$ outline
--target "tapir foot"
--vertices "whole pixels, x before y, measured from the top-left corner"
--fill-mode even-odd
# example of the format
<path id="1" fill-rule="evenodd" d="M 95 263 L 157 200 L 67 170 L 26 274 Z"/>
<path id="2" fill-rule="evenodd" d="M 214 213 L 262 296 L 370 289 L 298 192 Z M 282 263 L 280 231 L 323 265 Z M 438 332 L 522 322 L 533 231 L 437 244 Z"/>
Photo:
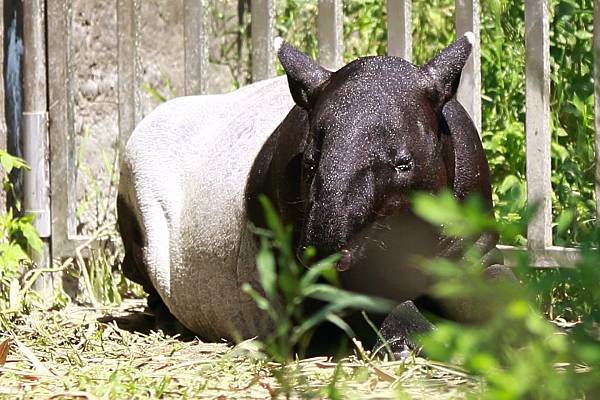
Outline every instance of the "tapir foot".
<path id="1" fill-rule="evenodd" d="M 418 346 L 415 340 L 416 336 L 428 333 L 435 329 L 435 328 L 419 311 L 412 301 L 406 301 L 399 305 L 386 317 L 381 326 L 380 331 L 381 335 L 386 342 L 383 344 L 380 338 L 373 349 L 373 353 L 382 355 L 391 352 L 393 357 L 398 360 L 406 358 L 410 350 L 418 350 Z"/>

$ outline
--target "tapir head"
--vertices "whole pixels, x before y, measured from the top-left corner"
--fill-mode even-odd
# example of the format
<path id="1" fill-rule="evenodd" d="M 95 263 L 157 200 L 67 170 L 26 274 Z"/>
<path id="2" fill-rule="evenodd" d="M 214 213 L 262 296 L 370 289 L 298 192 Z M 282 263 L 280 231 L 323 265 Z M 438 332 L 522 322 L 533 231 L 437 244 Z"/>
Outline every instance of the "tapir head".
<path id="1" fill-rule="evenodd" d="M 462 69 L 471 51 L 472 34 L 467 34 L 452 44 L 423 66 L 418 67 L 400 58 L 388 56 L 366 57 L 354 61 L 335 72 L 328 71 L 287 43 L 280 44 L 278 55 L 287 75 L 293 100 L 308 113 L 309 133 L 304 152 L 302 171 L 302 193 L 305 204 L 304 220 L 301 229 L 300 248 L 313 245 L 321 256 L 342 251 L 341 269 L 348 267 L 357 241 L 368 226 L 381 217 L 389 216 L 407 209 L 407 195 L 414 190 L 434 191 L 447 184 L 442 158 L 441 108 L 455 95 L 460 79 Z"/>

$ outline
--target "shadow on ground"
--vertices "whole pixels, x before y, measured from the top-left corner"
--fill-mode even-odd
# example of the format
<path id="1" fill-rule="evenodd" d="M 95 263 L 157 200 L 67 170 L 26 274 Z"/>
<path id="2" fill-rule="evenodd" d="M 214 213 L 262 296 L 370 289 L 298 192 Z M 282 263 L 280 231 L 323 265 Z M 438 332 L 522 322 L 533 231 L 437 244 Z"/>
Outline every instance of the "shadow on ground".
<path id="1" fill-rule="evenodd" d="M 154 315 L 145 311 L 135 310 L 125 310 L 125 312 L 119 312 L 115 314 L 111 313 L 97 318 L 97 321 L 101 323 L 115 323 L 118 328 L 133 333 L 138 333 L 147 335 L 154 331 L 157 331 Z"/>
<path id="2" fill-rule="evenodd" d="M 166 310 L 163 317 L 157 319 L 154 313 L 148 310 L 145 300 L 130 300 L 123 303 L 126 306 L 112 311 L 95 319 L 99 322 L 107 324 L 113 323 L 120 329 L 133 333 L 148 335 L 153 332 L 162 331 L 164 335 L 182 341 L 186 342 L 198 339 L 195 335 L 181 324 Z"/>

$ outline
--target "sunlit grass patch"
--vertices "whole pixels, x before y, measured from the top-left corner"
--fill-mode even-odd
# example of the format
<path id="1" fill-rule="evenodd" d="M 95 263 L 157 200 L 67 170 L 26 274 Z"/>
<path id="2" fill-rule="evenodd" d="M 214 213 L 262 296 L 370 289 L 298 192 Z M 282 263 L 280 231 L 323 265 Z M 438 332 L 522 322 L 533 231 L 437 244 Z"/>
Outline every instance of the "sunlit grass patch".
<path id="1" fill-rule="evenodd" d="M 45 398 L 199 398 L 269 398 L 287 391 L 293 398 L 391 398 L 440 399 L 460 398 L 477 393 L 482 389 L 482 383 L 456 368 L 439 363 L 429 362 L 422 358 L 411 358 L 405 362 L 388 362 L 369 360 L 362 352 L 336 363 L 325 357 L 297 360 L 285 366 L 268 361 L 251 340 L 232 346 L 222 343 L 206 343 L 196 340 L 187 342 L 144 329 L 143 303 L 139 300 L 128 300 L 119 308 L 94 309 L 70 305 L 62 311 L 37 311 L 19 319 L 10 332 L 4 332 L 0 337 L 0 343 L 9 340 L 10 344 L 5 363 L 0 356 L 0 397 Z M 98 322 L 99 317 L 104 321 L 117 320 L 122 327 L 126 321 L 135 322 L 142 333 L 120 329 L 116 322 Z M 287 388 L 283 387 L 273 374 L 284 368 Z"/>

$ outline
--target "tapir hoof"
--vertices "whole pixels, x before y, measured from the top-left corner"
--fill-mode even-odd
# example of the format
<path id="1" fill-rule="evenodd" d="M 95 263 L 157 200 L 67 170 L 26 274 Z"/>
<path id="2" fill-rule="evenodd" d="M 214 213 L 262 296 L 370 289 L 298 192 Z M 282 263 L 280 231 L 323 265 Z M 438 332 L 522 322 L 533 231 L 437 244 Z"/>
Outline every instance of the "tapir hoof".
<path id="1" fill-rule="evenodd" d="M 419 311 L 412 301 L 406 301 L 399 305 L 386 317 L 381 326 L 380 331 L 381 335 L 387 343 L 383 343 L 379 339 L 373 350 L 373 354 L 383 355 L 391 352 L 395 359 L 404 359 L 410 350 L 418 350 L 418 346 L 415 340 L 417 335 L 421 335 L 430 332 L 435 328 Z"/>

